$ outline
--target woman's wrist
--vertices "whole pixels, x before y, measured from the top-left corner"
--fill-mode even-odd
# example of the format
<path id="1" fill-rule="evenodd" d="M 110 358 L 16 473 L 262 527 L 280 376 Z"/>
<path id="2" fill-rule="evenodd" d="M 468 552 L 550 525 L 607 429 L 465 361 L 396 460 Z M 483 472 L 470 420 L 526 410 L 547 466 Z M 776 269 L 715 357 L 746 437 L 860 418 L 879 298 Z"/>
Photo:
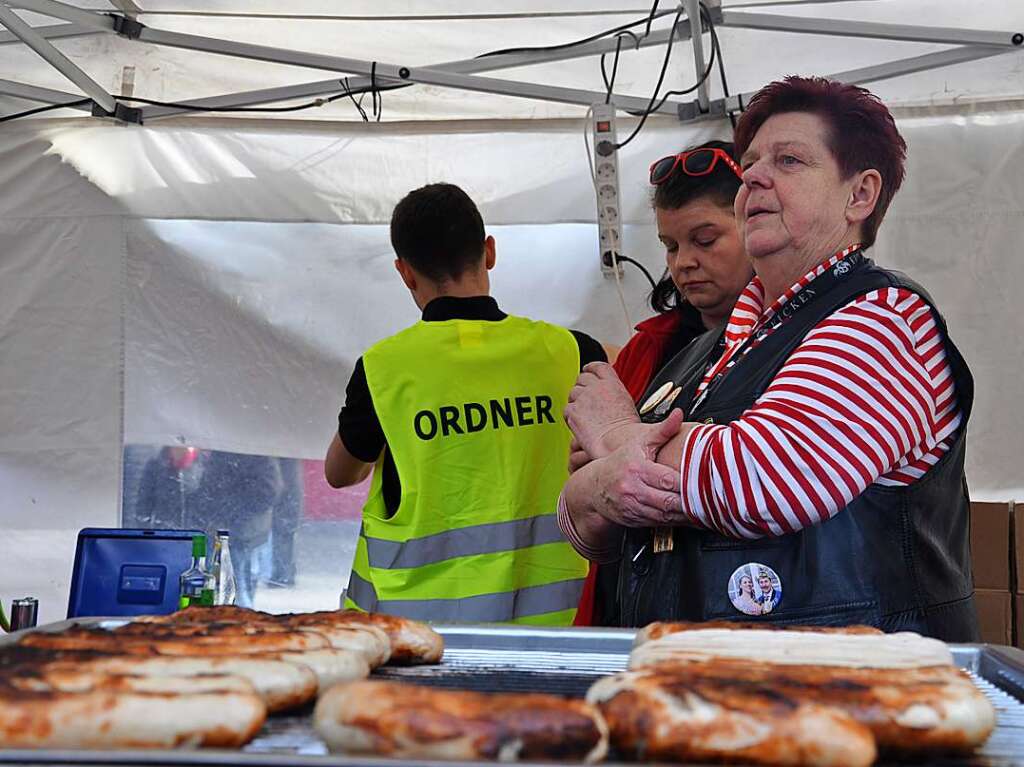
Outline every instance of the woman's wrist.
<path id="1" fill-rule="evenodd" d="M 574 495 L 572 485 L 577 486 L 581 483 L 570 480 L 559 497 L 558 502 L 558 523 L 563 533 L 579 554 L 592 562 L 605 563 L 616 561 L 620 557 L 618 542 L 622 531 L 617 526 L 595 512 L 589 511 L 570 500 Z"/>
<path id="2" fill-rule="evenodd" d="M 595 457 L 604 457 L 627 444 L 634 439 L 637 433 L 636 426 L 643 426 L 638 417 L 622 420 L 610 425 L 601 436 L 600 440 L 601 454 Z"/>

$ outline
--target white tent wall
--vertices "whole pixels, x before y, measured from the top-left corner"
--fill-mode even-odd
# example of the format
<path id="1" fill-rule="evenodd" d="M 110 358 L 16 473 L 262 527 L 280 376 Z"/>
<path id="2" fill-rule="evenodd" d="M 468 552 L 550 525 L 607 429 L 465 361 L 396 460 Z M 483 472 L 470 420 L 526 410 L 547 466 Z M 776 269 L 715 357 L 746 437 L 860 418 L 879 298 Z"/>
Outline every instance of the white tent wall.
<path id="1" fill-rule="evenodd" d="M 46 154 L 51 145 L 22 131 L 6 131 L 0 139 L 0 381 L 0 519 L 5 543 L 0 563 L 0 580 L 6 598 L 32 593 L 42 598 L 45 618 L 63 617 L 76 534 L 80 527 L 117 525 L 121 438 L 121 388 L 120 341 L 122 282 L 125 242 L 122 216 L 115 214 L 116 204 L 86 183 L 56 156 Z"/>
<path id="2" fill-rule="evenodd" d="M 416 310 L 394 273 L 386 223 L 391 207 L 407 190 L 436 179 L 458 182 L 477 200 L 500 251 L 492 286 L 505 308 L 582 329 L 608 342 L 622 343 L 627 333 L 614 284 L 598 268 L 593 195 L 579 120 L 375 126 L 269 125 L 250 121 L 174 122 L 139 128 L 82 120 L 14 124 L 0 129 L 0 464 L 4 525 L 14 555 L 0 558 L 0 585 L 40 596 L 44 621 L 63 616 L 76 530 L 82 526 L 117 524 L 122 424 L 125 441 L 158 444 L 182 442 L 235 451 L 314 458 L 324 453 L 354 360 L 367 345 L 415 319 Z M 1024 438 L 1006 417 L 1017 410 L 1024 330 L 1015 290 L 1024 280 L 1024 264 L 1016 256 L 1024 215 L 1024 113 L 902 115 L 899 124 L 910 146 L 908 177 L 881 230 L 873 256 L 883 264 L 906 270 L 932 292 L 976 375 L 976 406 L 971 425 L 968 475 L 975 498 L 1024 498 L 1019 466 Z M 627 251 L 657 272 L 662 262 L 647 198 L 646 169 L 651 159 L 725 131 L 726 125 L 684 126 L 654 119 L 621 158 Z M 622 286 L 633 322 L 643 317 L 646 283 L 628 264 Z M 337 587 L 346 581 L 345 562 L 337 562 Z"/>

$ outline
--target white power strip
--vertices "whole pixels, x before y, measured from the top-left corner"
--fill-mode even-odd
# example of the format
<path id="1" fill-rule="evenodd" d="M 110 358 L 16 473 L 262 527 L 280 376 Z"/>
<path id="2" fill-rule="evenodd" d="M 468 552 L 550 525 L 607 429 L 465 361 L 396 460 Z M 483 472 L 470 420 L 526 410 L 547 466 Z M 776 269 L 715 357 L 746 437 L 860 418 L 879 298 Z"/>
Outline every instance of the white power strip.
<path id="1" fill-rule="evenodd" d="M 622 215 L 620 205 L 619 175 L 615 116 L 615 107 L 611 104 L 597 104 L 592 107 L 592 120 L 595 185 L 599 232 L 599 253 L 602 271 L 607 276 L 617 272 L 622 275 L 622 266 L 614 260 L 622 251 Z"/>

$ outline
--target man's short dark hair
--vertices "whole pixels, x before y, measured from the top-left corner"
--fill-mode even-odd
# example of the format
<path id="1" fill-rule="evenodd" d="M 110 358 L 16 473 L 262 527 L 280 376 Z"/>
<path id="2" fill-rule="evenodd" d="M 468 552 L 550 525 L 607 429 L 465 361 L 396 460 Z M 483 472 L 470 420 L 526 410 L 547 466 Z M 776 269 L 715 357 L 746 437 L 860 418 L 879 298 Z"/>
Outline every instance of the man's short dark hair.
<path id="1" fill-rule="evenodd" d="M 447 183 L 435 183 L 417 189 L 407 194 L 394 209 L 390 225 L 390 237 L 396 255 L 425 277 L 436 282 L 459 279 L 466 270 L 477 266 L 483 257 L 485 234 L 482 218 L 472 199 L 458 186 Z"/>

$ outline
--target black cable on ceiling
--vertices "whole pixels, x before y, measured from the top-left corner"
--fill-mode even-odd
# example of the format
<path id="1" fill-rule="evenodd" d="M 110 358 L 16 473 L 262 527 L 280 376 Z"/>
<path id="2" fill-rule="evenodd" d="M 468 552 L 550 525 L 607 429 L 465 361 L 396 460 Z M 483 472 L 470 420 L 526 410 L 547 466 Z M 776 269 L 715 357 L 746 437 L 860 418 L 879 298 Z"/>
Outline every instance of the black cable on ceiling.
<path id="1" fill-rule="evenodd" d="M 620 33 L 617 37 L 616 48 L 614 54 L 611 77 L 608 77 L 605 64 L 606 54 L 601 54 L 600 61 L 600 66 L 602 77 L 606 90 L 605 104 L 609 104 L 613 90 L 621 51 L 622 35 L 626 33 Z"/>
<path id="2" fill-rule="evenodd" d="M 92 102 L 92 99 L 85 98 L 78 100 L 65 103 L 53 104 L 35 108 L 24 111 L 3 116 L 0 116 L 0 123 L 26 117 L 44 112 L 66 108 L 71 108 L 84 105 Z"/>
<path id="3" fill-rule="evenodd" d="M 686 95 L 695 91 L 703 84 L 707 81 L 711 74 L 716 58 L 717 46 L 714 42 L 713 36 L 711 52 L 707 65 L 697 81 L 693 86 L 682 90 L 671 90 L 666 92 L 661 99 L 653 109 L 653 111 L 658 111 L 671 96 L 679 96 Z M 709 24 L 709 28 L 713 30 L 713 24 L 705 6 L 701 3 L 701 18 Z M 639 116 L 642 113 L 634 113 Z"/>
<path id="4" fill-rule="evenodd" d="M 350 98 L 354 106 L 364 122 L 369 122 L 369 118 L 365 110 L 362 106 L 362 102 L 365 95 L 365 91 L 360 94 L 360 98 L 357 102 L 349 85 L 349 80 L 347 77 L 340 81 L 345 90 L 345 94 Z"/>
<path id="5" fill-rule="evenodd" d="M 648 15 L 648 18 L 644 33 L 645 37 L 649 35 L 651 31 L 651 26 L 653 22 L 661 0 L 654 0 L 650 11 Z"/>
<path id="6" fill-rule="evenodd" d="M 377 61 L 371 62 L 370 83 L 370 88 L 372 103 L 372 111 L 376 122 L 380 122 L 382 111 L 382 98 L 376 80 L 376 71 Z"/>
<path id="7" fill-rule="evenodd" d="M 617 150 L 622 148 L 629 144 L 639 133 L 643 127 L 648 117 L 652 112 L 665 77 L 670 59 L 674 41 L 676 37 L 675 33 L 675 29 L 678 24 L 683 12 L 681 5 L 679 9 L 676 13 L 672 26 L 673 32 L 670 36 L 666 48 L 666 52 L 660 74 L 650 101 L 635 129 L 625 140 L 616 144 L 615 147 Z"/>
<path id="8" fill-rule="evenodd" d="M 599 40 L 616 33 L 626 31 L 642 24 L 649 24 L 655 19 L 676 13 L 675 9 L 666 11 L 654 12 L 653 17 L 649 14 L 635 21 L 609 29 L 582 39 L 567 43 L 547 46 L 538 46 L 509 48 L 486 52 L 475 57 L 480 58 L 516 53 L 560 50 L 574 47 Z"/>

